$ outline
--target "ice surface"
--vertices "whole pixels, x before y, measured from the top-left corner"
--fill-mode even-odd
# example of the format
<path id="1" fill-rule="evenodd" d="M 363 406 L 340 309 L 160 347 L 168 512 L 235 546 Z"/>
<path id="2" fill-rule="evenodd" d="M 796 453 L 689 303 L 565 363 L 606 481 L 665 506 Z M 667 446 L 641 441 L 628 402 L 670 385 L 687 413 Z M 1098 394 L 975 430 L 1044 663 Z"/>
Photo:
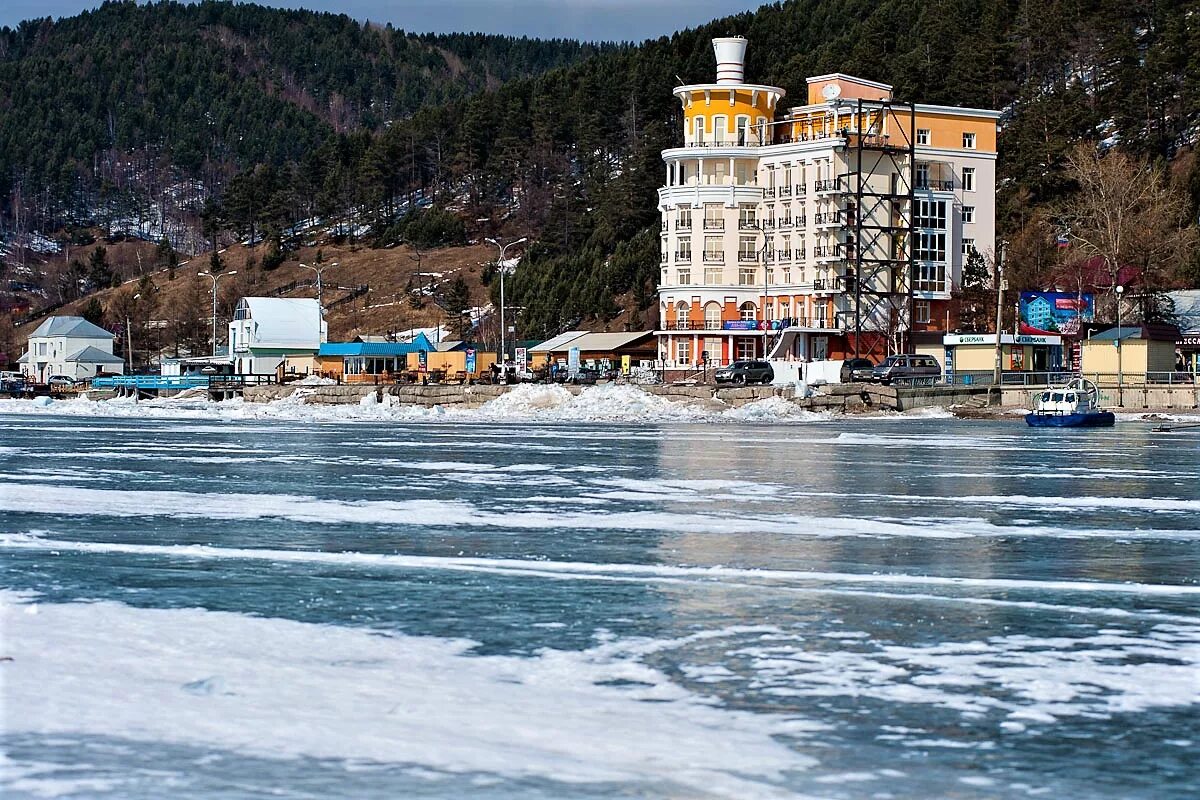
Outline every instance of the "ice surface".
<path id="1" fill-rule="evenodd" d="M 5 630 L 6 733 L 88 734 L 151 742 L 199 745 L 274 758 L 321 758 L 422 766 L 449 772 L 479 772 L 511 777 L 541 776 L 569 782 L 644 781 L 674 783 L 683 795 L 703 793 L 733 797 L 795 797 L 773 785 L 784 771 L 802 769 L 814 763 L 771 738 L 788 723 L 787 717 L 725 710 L 676 686 L 614 642 L 580 652 L 546 650 L 533 657 L 475 656 L 468 641 L 399 635 L 210 611 L 137 609 L 116 603 L 42 604 L 36 618 L 24 613 L 23 598 L 0 591 L 0 629 Z"/>

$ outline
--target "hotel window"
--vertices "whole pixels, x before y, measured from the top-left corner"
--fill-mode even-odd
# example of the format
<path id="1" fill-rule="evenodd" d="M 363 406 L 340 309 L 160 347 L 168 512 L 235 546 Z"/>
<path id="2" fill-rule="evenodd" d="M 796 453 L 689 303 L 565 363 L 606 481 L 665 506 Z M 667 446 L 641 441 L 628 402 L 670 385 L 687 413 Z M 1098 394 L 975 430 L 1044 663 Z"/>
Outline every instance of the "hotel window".
<path id="1" fill-rule="evenodd" d="M 930 144 L 930 129 L 917 129 L 916 134 L 916 144 L 927 146 Z"/>
<path id="2" fill-rule="evenodd" d="M 708 363 L 712 365 L 716 365 L 721 363 L 722 349 L 722 340 L 718 337 L 706 337 L 704 341 L 704 351 L 708 357 Z"/>
<path id="3" fill-rule="evenodd" d="M 722 326 L 722 307 L 719 303 L 711 302 L 705 306 L 705 327 L 709 330 L 719 330 Z"/>
<path id="4" fill-rule="evenodd" d="M 975 206 L 962 206 L 962 223 L 973 223 L 975 220 Z"/>
<path id="5" fill-rule="evenodd" d="M 757 241 L 755 236 L 739 236 L 739 243 L 738 260 L 743 262 L 756 260 L 757 252 Z"/>
<path id="6" fill-rule="evenodd" d="M 750 124 L 749 117 L 743 116 L 736 117 L 737 139 L 737 144 L 743 146 L 747 144 L 748 129 Z"/>
<path id="7" fill-rule="evenodd" d="M 676 222 L 677 230 L 691 230 L 691 225 L 692 208 L 688 207 L 681 207 L 677 209 Z"/>
<path id="8" fill-rule="evenodd" d="M 723 241 L 721 237 L 705 237 L 703 260 L 706 262 L 712 262 L 719 263 L 723 262 Z"/>
<path id="9" fill-rule="evenodd" d="M 704 271 L 704 279 L 705 285 L 720 285 L 723 281 L 723 268 L 719 267 L 706 267 Z"/>
<path id="10" fill-rule="evenodd" d="M 962 238 L 962 256 L 965 258 L 969 257 L 975 250 L 975 240 L 972 238 Z"/>
<path id="11" fill-rule="evenodd" d="M 676 308 L 676 322 L 684 326 L 688 322 L 689 312 L 689 305 L 684 302 L 680 302 Z"/>
<path id="12" fill-rule="evenodd" d="M 921 228 L 942 230 L 946 229 L 946 202 L 939 200 L 919 200 L 917 202 L 916 227 Z"/>
<path id="13" fill-rule="evenodd" d="M 757 284 L 757 270 L 753 267 L 743 267 L 739 269 L 739 286 L 753 286 Z"/>
<path id="14" fill-rule="evenodd" d="M 677 285 L 683 286 L 687 286 L 691 285 L 691 273 L 690 268 L 681 268 L 677 270 Z"/>
<path id="15" fill-rule="evenodd" d="M 721 204 L 706 204 L 704 207 L 704 228 L 707 230 L 724 230 L 723 207 Z"/>
<path id="16" fill-rule="evenodd" d="M 914 301 L 914 321 L 917 323 L 929 323 L 931 320 L 931 305 L 929 301 Z"/>
<path id="17" fill-rule="evenodd" d="M 944 262 L 946 258 L 945 241 L 946 233 L 923 232 L 918 233 L 918 244 L 915 256 L 918 261 L 931 261 Z"/>
<path id="18" fill-rule="evenodd" d="M 694 119 L 695 131 L 695 140 L 698 142 L 704 142 L 705 134 L 705 119 L 703 116 L 699 116 Z"/>
<path id="19" fill-rule="evenodd" d="M 976 134 L 972 132 L 964 132 L 962 136 L 962 146 L 966 149 L 976 149 Z"/>
<path id="20" fill-rule="evenodd" d="M 915 188 L 920 189 L 929 189 L 929 165 L 926 163 L 919 163 L 916 165 Z"/>
<path id="21" fill-rule="evenodd" d="M 736 348 L 736 360 L 750 360 L 755 358 L 756 354 L 755 339 L 742 337 L 737 339 Z"/>
<path id="22" fill-rule="evenodd" d="M 727 139 L 728 129 L 727 117 L 721 115 L 713 116 L 713 141 L 718 142 L 723 142 Z"/>
<path id="23" fill-rule="evenodd" d="M 677 241 L 676 252 L 676 261 L 688 263 L 692 259 L 690 237 L 679 237 Z"/>
<path id="24" fill-rule="evenodd" d="M 739 229 L 753 229 L 757 225 L 756 218 L 756 206 L 742 203 L 739 207 Z"/>
<path id="25" fill-rule="evenodd" d="M 754 321 L 757 317 L 757 308 L 752 302 L 744 302 L 739 309 L 739 315 L 741 320 L 746 321 Z"/>
<path id="26" fill-rule="evenodd" d="M 962 189 L 965 191 L 975 191 L 975 168 L 971 167 L 962 167 Z"/>
<path id="27" fill-rule="evenodd" d="M 677 339 L 675 344 L 676 346 L 676 361 L 679 363 L 690 363 L 690 341 L 686 339 Z"/>
<path id="28" fill-rule="evenodd" d="M 792 273 L 790 269 L 783 269 L 783 277 L 782 281 L 784 285 L 788 285 L 792 284 Z"/>

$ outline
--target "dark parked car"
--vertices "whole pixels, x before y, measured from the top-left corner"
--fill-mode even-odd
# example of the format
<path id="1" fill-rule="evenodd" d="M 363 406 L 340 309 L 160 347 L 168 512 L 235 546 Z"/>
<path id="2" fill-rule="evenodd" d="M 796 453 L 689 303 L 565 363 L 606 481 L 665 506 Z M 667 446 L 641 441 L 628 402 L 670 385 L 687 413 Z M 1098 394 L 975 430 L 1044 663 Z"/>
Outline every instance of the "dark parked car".
<path id="1" fill-rule="evenodd" d="M 840 372 L 840 379 L 842 383 L 857 382 L 867 382 L 872 381 L 875 364 L 868 359 L 862 358 L 847 359 L 842 364 Z"/>
<path id="2" fill-rule="evenodd" d="M 713 378 L 719 383 L 730 382 L 740 384 L 752 384 L 756 383 L 769 384 L 774 380 L 774 374 L 773 369 L 767 361 L 735 361 L 730 366 L 716 370 Z"/>
<path id="3" fill-rule="evenodd" d="M 874 368 L 873 375 L 874 379 L 885 384 L 890 384 L 893 380 L 908 379 L 921 379 L 917 382 L 934 383 L 941 376 L 941 369 L 939 363 L 933 357 L 914 354 L 900 354 L 887 357 L 882 363 Z"/>

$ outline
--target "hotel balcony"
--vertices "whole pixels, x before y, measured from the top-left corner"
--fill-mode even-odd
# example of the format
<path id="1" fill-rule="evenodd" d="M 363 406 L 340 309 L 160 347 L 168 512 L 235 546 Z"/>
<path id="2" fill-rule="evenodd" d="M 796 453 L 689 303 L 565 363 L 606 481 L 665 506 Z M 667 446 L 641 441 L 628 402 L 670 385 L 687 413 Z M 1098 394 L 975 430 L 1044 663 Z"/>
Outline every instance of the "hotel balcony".
<path id="1" fill-rule="evenodd" d="M 753 220 L 739 220 L 738 227 L 739 230 L 759 230 L 760 226 L 758 222 Z"/>
<path id="2" fill-rule="evenodd" d="M 840 211 L 825 213 L 819 213 L 814 215 L 814 226 L 819 229 L 828 228 L 841 227 L 846 220 L 846 216 Z"/>
<path id="3" fill-rule="evenodd" d="M 817 195 L 827 195 L 840 193 L 845 191 L 844 181 L 840 178 L 835 178 L 831 179 L 819 180 L 814 183 L 814 188 Z"/>
<path id="4" fill-rule="evenodd" d="M 724 252 L 710 252 L 706 251 L 703 255 L 703 263 L 717 263 L 719 264 L 724 262 Z"/>
<path id="5" fill-rule="evenodd" d="M 753 252 L 738 252 L 738 263 L 757 263 L 759 259 L 757 251 Z"/>
<path id="6" fill-rule="evenodd" d="M 725 227 L 724 220 L 722 219 L 705 219 L 704 222 L 703 227 L 705 231 L 723 231 Z"/>

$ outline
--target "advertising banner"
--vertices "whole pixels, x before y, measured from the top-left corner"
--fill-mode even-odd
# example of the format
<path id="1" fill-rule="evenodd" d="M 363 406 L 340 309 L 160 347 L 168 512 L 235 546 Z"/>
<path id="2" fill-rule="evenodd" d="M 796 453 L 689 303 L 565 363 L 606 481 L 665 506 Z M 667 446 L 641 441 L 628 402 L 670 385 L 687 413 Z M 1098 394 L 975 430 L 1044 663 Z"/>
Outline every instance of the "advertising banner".
<path id="1" fill-rule="evenodd" d="M 622 373 L 629 374 L 631 367 L 631 356 L 626 354 L 621 356 L 621 369 Z"/>
<path id="2" fill-rule="evenodd" d="M 427 372 L 428 368 L 428 352 L 423 350 L 418 351 L 418 372 L 423 373 Z"/>
<path id="3" fill-rule="evenodd" d="M 515 350 L 515 362 L 518 373 L 523 375 L 526 371 L 528 354 L 527 348 L 521 347 L 517 347 Z"/>
<path id="4" fill-rule="evenodd" d="M 723 324 L 723 329 L 728 330 L 740 330 L 749 331 L 758 330 L 759 323 L 753 320 L 737 320 L 733 321 L 725 321 Z"/>
<path id="5" fill-rule="evenodd" d="M 1038 292 L 1021 292 L 1019 302 L 1021 321 L 1030 327 L 1046 332 L 1072 334 L 1078 331 L 1080 322 L 1092 322 L 1094 317 L 1094 296 L 1090 293 Z"/>
<path id="6" fill-rule="evenodd" d="M 476 357 L 476 352 L 474 348 L 469 348 L 466 350 L 465 361 L 465 371 L 470 374 L 475 374 L 477 364 Z"/>
<path id="7" fill-rule="evenodd" d="M 568 374 L 573 377 L 580 371 L 580 361 L 581 355 L 579 347 L 573 347 L 568 349 Z"/>

